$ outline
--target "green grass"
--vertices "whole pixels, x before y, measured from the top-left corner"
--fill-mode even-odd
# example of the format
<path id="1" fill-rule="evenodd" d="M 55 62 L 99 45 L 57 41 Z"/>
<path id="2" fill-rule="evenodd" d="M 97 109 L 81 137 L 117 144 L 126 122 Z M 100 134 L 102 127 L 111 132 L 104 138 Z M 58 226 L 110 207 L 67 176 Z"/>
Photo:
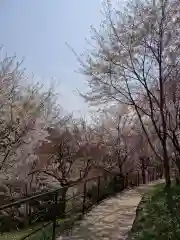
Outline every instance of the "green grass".
<path id="1" fill-rule="evenodd" d="M 135 220 L 129 235 L 129 240 L 180 240 L 180 185 L 174 185 L 169 189 L 165 191 L 164 184 L 159 184 L 146 195 L 144 196 L 137 209 L 136 219 Z"/>

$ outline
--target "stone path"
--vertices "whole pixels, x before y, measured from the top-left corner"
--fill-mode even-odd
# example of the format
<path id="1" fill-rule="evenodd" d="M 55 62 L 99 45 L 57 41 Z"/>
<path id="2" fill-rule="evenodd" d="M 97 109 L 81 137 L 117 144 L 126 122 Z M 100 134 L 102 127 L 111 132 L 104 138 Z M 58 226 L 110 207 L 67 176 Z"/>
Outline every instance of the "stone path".
<path id="1" fill-rule="evenodd" d="M 77 226 L 74 227 L 70 235 L 72 236 L 61 236 L 56 240 L 117 240 L 126 240 L 129 229 L 130 230 L 136 215 L 136 209 L 141 199 L 143 194 L 152 188 L 153 185 L 163 182 L 163 180 L 159 180 L 154 182 L 147 185 L 142 185 L 136 188 L 127 190 L 119 194 L 115 197 L 110 198 L 105 200 L 98 205 L 93 208 L 89 213 L 87 213 Z"/>

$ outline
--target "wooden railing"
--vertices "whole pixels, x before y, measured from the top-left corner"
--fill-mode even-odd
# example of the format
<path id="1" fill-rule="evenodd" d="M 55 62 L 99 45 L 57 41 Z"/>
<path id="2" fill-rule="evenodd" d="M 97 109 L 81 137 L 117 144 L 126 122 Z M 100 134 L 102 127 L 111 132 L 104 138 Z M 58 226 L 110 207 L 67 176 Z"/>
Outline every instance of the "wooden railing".
<path id="1" fill-rule="evenodd" d="M 34 195 L 2 206 L 0 206 L 0 232 L 3 234 L 9 234 L 3 232 L 5 231 L 14 229 L 16 235 L 17 230 L 21 232 L 21 229 L 28 229 L 26 233 L 18 239 L 20 240 L 27 239 L 50 239 L 55 240 L 56 236 L 57 236 L 67 229 L 71 229 L 75 221 L 79 219 L 97 203 L 107 197 L 122 191 L 128 187 L 137 186 L 143 183 L 141 173 L 137 171 L 137 172 L 126 176 L 122 178 L 117 174 L 108 174 L 83 181 L 75 185 L 72 185 L 68 187 Z M 147 182 L 151 182 L 162 177 L 162 169 L 158 168 L 152 168 L 148 172 Z M 7 224 L 10 229 L 5 229 Z M 28 227 L 33 230 L 29 231 Z"/>

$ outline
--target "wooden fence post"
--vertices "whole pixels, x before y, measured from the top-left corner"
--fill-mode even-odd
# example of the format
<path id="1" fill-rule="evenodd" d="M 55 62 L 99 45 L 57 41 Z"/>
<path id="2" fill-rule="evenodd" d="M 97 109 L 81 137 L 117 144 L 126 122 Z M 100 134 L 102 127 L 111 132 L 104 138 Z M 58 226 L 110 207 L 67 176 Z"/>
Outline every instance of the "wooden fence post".
<path id="1" fill-rule="evenodd" d="M 56 215 L 57 207 L 57 202 L 58 196 L 58 192 L 56 192 L 54 196 L 54 200 L 53 213 L 54 216 L 53 221 L 53 225 L 52 236 L 52 240 L 55 240 L 56 238 L 56 219 L 57 213 Z"/>
<path id="2" fill-rule="evenodd" d="M 149 168 L 147 172 L 148 178 L 148 182 L 150 182 L 151 178 L 150 174 L 150 170 Z"/>
<path id="3" fill-rule="evenodd" d="M 157 180 L 157 177 L 156 166 L 154 170 L 155 172 L 155 180 Z"/>
<path id="4" fill-rule="evenodd" d="M 61 191 L 61 199 L 59 207 L 60 209 L 61 218 L 65 218 L 66 216 L 66 212 L 65 214 L 66 210 L 66 197 L 68 189 L 68 187 L 66 186 L 64 186 Z"/>
<path id="5" fill-rule="evenodd" d="M 128 184 L 129 186 L 128 181 L 128 174 L 126 174 L 125 179 L 125 188 L 128 188 Z"/>
<path id="6" fill-rule="evenodd" d="M 137 171 L 137 186 L 141 185 L 140 184 L 140 180 L 139 171 Z"/>
<path id="7" fill-rule="evenodd" d="M 98 176 L 97 181 L 98 181 L 97 186 L 97 200 L 99 200 L 100 194 L 100 176 Z"/>
<path id="8" fill-rule="evenodd" d="M 87 193 L 86 184 L 86 180 L 84 183 L 83 196 L 83 206 L 82 213 L 84 214 L 86 209 L 85 204 L 86 206 L 86 191 Z"/>
<path id="9" fill-rule="evenodd" d="M 32 211 L 31 204 L 31 200 L 28 205 L 28 214 L 29 226 L 31 223 L 31 219 Z"/>

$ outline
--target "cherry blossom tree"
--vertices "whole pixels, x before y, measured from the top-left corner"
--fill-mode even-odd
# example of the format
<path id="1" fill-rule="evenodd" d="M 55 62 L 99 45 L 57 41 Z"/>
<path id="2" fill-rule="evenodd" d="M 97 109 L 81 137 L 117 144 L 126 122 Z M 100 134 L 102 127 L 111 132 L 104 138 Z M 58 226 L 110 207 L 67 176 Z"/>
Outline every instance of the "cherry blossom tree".
<path id="1" fill-rule="evenodd" d="M 178 12 L 179 12 L 179 2 L 176 0 L 160 0 L 152 1 L 132 1 L 128 3 L 126 8 L 121 12 L 114 9 L 108 0 L 104 5 L 104 11 L 105 19 L 102 24 L 102 29 L 98 31 L 94 29 L 94 34 L 93 38 L 95 41 L 95 49 L 90 52 L 85 62 L 81 61 L 83 74 L 87 75 L 90 89 L 88 93 L 82 95 L 88 101 L 95 104 L 104 104 L 108 102 L 117 102 L 124 103 L 133 107 L 141 124 L 141 126 L 150 146 L 153 147 L 146 124 L 144 124 L 144 118 L 148 118 L 161 145 L 161 155 L 157 154 L 157 158 L 162 159 L 164 166 L 164 170 L 166 181 L 166 185 L 170 186 L 170 172 L 169 159 L 167 147 L 168 135 L 167 116 L 165 84 L 174 68 L 178 68 L 179 62 L 179 30 L 180 24 Z"/>
<path id="2" fill-rule="evenodd" d="M 126 172 L 131 171 L 132 171 L 132 169 L 128 169 L 128 165 L 133 165 L 131 164 L 130 163 L 130 159 L 128 159 L 128 155 L 130 154 L 131 150 L 130 146 L 128 146 L 127 141 L 127 136 L 129 135 L 131 128 L 131 118 L 128 114 L 128 110 L 125 105 L 120 107 L 112 107 L 106 111 L 104 113 L 105 118 L 101 120 L 101 124 L 99 127 L 100 131 L 96 131 L 96 135 L 97 133 L 101 139 L 99 137 L 99 142 L 104 145 L 104 156 L 102 152 L 102 160 L 98 163 L 103 165 L 105 169 L 109 171 L 113 171 L 118 172 L 122 177 Z"/>
<path id="3" fill-rule="evenodd" d="M 1 184 L 10 181 L 12 182 L 19 181 L 27 185 L 31 182 L 28 178 L 28 174 L 30 170 L 34 165 L 37 159 L 35 152 L 35 148 L 37 144 L 48 136 L 48 132 L 46 130 L 47 124 L 53 121 L 53 117 L 55 116 L 55 109 L 51 105 L 51 112 L 48 110 L 51 103 L 53 104 L 54 96 L 52 89 L 44 91 L 40 84 L 33 85 L 21 69 L 21 64 L 15 62 L 15 57 L 5 57 L 0 63 L 0 168 Z"/>

